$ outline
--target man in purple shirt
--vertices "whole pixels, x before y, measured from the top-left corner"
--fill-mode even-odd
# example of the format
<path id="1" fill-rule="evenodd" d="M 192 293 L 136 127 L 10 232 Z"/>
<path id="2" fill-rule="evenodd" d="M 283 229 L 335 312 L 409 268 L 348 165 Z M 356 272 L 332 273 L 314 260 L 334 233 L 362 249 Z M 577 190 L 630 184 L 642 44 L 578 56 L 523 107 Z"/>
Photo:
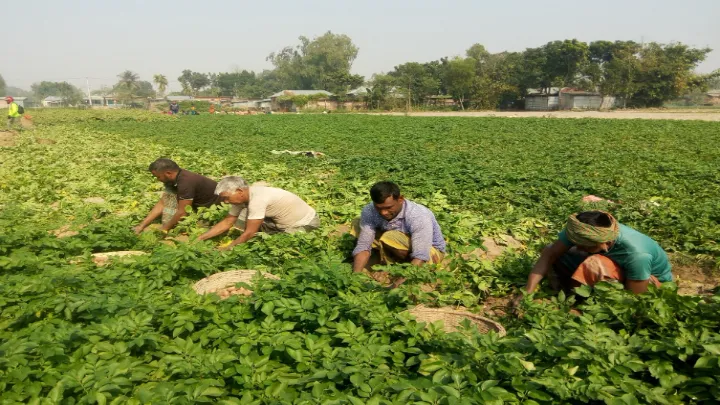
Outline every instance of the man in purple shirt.
<path id="1" fill-rule="evenodd" d="M 373 250 L 378 251 L 381 263 L 409 262 L 414 265 L 419 266 L 427 262 L 438 263 L 443 259 L 446 245 L 442 233 L 433 213 L 427 208 L 404 198 L 400 193 L 399 186 L 391 182 L 379 182 L 372 186 L 370 193 L 372 201 L 363 208 L 360 219 L 353 224 L 353 233 L 358 239 L 356 247 L 353 252 L 353 271 L 360 272 L 367 266 Z M 406 280 L 401 278 L 393 283 L 394 288 Z"/>

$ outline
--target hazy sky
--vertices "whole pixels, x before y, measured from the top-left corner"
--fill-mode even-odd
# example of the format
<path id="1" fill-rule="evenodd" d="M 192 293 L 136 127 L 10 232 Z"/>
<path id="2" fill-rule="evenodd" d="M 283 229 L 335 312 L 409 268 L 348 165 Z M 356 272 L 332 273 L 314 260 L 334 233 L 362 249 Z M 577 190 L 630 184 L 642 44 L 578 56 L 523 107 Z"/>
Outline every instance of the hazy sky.
<path id="1" fill-rule="evenodd" d="M 265 59 L 269 53 L 297 43 L 297 36 L 315 37 L 329 31 L 348 34 L 360 50 L 352 70 L 367 77 L 377 72 L 389 71 L 396 65 L 410 61 L 426 62 L 445 56 L 461 55 L 472 43 L 481 43 L 491 52 L 518 51 L 554 40 L 576 38 L 583 41 L 604 39 L 666 42 L 677 41 L 699 47 L 717 48 L 699 70 L 704 73 L 720 67 L 720 0 L 595 0 L 565 1 L 547 0 L 446 0 L 424 1 L 375 0 L 349 1 L 316 0 L 273 1 L 58 0 L 8 1 L 2 3 L 3 48 L 0 54 L 0 72 L 8 84 L 28 89 L 33 82 L 66 80 L 85 89 L 85 77 L 90 77 L 91 89 L 114 84 L 118 73 L 127 69 L 137 72 L 143 80 L 151 80 L 153 74 L 161 73 L 169 77 L 171 89 L 179 89 L 177 78 L 183 69 L 205 72 L 229 71 L 236 68 L 258 70 L 272 67 Z"/>

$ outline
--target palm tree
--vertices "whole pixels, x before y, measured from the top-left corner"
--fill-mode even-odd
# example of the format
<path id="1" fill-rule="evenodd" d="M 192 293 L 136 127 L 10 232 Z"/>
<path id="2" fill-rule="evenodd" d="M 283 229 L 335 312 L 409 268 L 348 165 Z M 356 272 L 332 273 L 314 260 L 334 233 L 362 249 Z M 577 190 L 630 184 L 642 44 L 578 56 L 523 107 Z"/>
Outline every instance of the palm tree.
<path id="1" fill-rule="evenodd" d="M 133 98 L 133 92 L 137 89 L 138 85 L 139 76 L 135 73 L 129 70 L 127 70 L 118 75 L 119 81 L 116 86 L 116 89 L 121 90 L 127 92 L 127 96 L 132 104 Z"/>
<path id="2" fill-rule="evenodd" d="M 168 81 L 165 75 L 159 74 L 157 74 L 153 76 L 153 82 L 157 85 L 159 93 L 161 93 L 159 95 L 161 98 L 164 94 L 166 90 L 168 85 Z"/>

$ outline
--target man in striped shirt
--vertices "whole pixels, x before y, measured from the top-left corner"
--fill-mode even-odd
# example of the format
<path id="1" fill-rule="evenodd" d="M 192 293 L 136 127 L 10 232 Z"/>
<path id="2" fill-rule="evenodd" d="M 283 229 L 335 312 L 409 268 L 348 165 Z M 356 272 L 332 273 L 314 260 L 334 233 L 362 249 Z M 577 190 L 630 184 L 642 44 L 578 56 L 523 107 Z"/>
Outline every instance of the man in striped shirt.
<path id="1" fill-rule="evenodd" d="M 399 185 L 385 181 L 374 184 L 370 191 L 372 201 L 363 208 L 360 219 L 353 222 L 353 235 L 359 239 L 353 253 L 353 271 L 360 272 L 367 266 L 373 250 L 379 252 L 381 264 L 407 262 L 419 266 L 427 262 L 438 263 L 443 259 L 446 245 L 442 233 L 433 213 L 426 207 L 405 199 L 400 193 Z M 400 279 L 394 282 L 393 286 L 396 287 L 406 280 Z"/>

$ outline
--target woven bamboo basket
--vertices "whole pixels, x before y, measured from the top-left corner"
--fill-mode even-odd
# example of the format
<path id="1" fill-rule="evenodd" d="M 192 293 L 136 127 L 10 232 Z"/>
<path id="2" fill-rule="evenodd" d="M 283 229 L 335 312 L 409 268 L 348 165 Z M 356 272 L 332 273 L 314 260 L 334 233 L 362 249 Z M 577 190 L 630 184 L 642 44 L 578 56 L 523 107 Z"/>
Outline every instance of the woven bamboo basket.
<path id="1" fill-rule="evenodd" d="M 468 319 L 471 323 L 475 325 L 480 333 L 486 334 L 493 330 L 501 336 L 506 336 L 506 331 L 502 325 L 492 320 L 470 312 L 466 310 L 456 309 L 453 307 L 430 308 L 423 305 L 419 305 L 410 310 L 410 314 L 412 314 L 418 322 L 422 322 L 431 323 L 442 320 L 444 327 L 446 333 L 456 332 L 464 319 Z"/>
<path id="2" fill-rule="evenodd" d="M 194 291 L 199 294 L 214 293 L 225 288 L 233 286 L 239 282 L 243 282 L 251 285 L 252 280 L 258 272 L 265 278 L 272 279 L 279 279 L 279 277 L 267 272 L 260 272 L 256 270 L 232 270 L 224 272 L 217 273 L 196 282 L 193 286 Z"/>

